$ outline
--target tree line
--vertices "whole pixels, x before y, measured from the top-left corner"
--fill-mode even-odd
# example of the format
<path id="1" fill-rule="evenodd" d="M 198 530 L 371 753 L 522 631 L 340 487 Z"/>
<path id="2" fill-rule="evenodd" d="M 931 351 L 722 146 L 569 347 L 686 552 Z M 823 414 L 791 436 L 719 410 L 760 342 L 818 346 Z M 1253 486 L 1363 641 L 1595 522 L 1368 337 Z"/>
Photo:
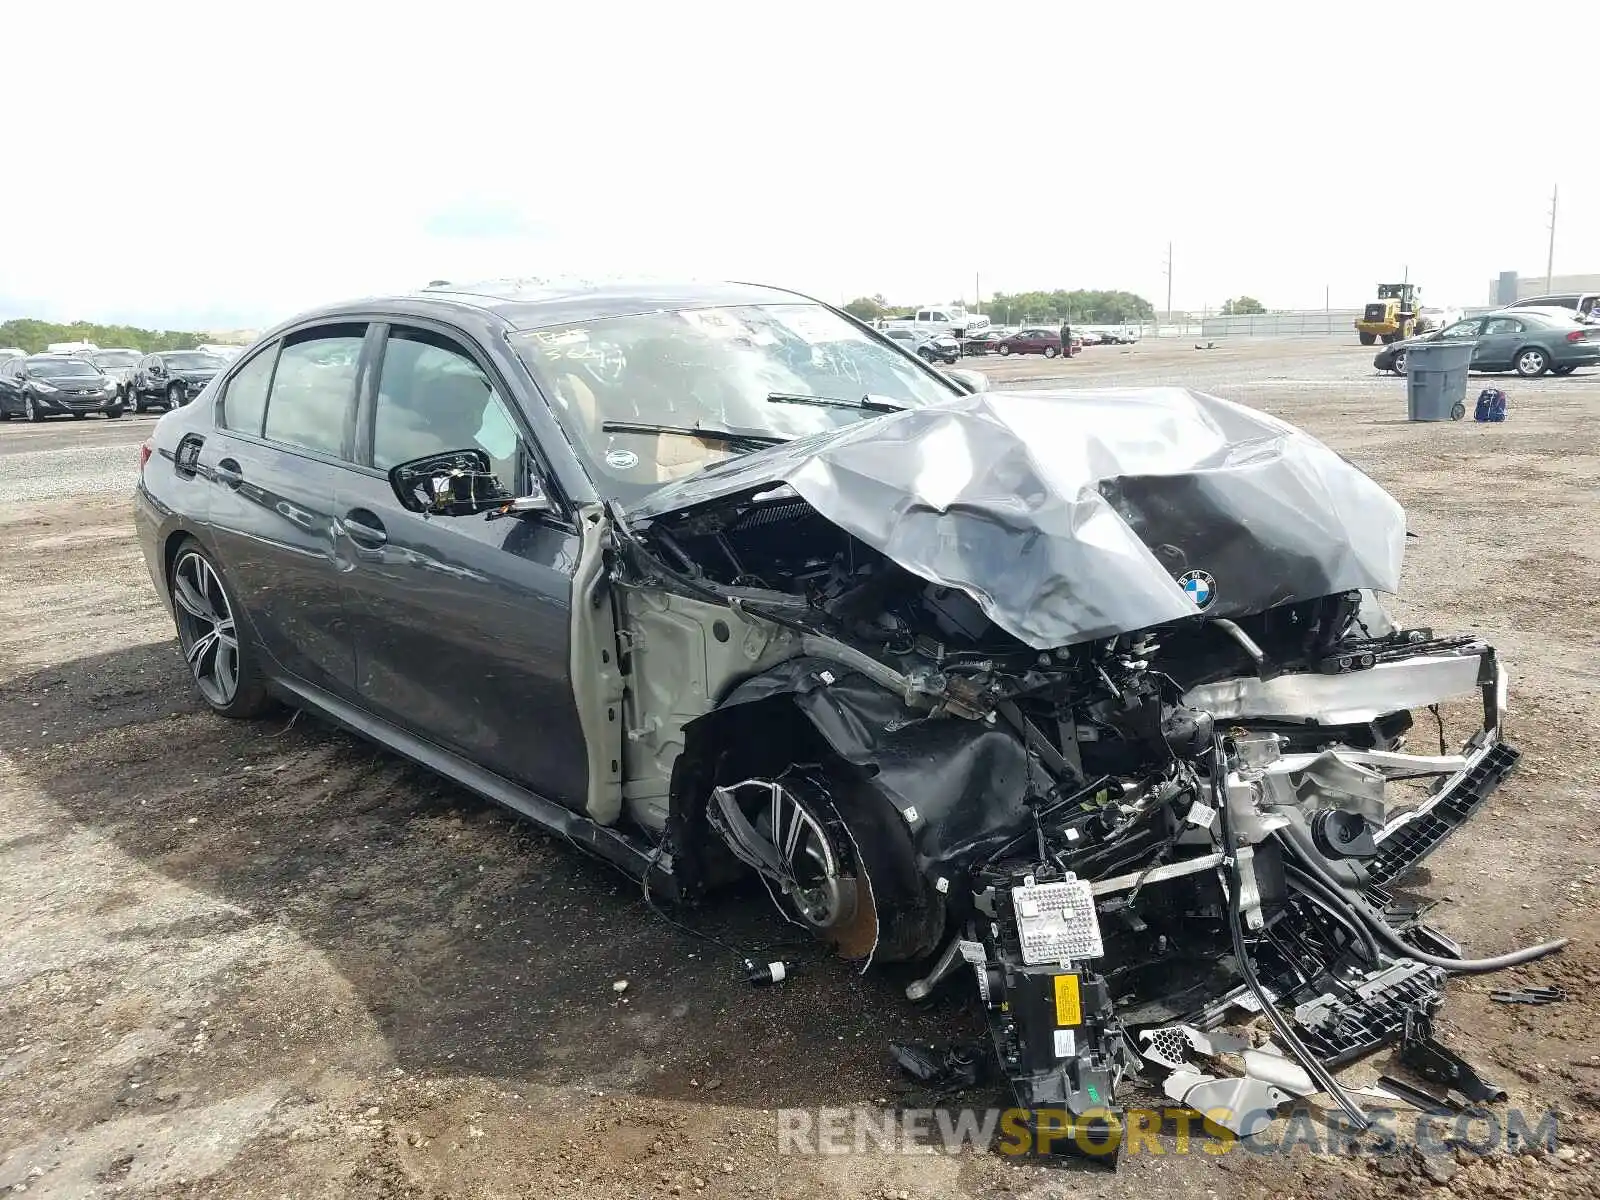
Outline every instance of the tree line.
<path id="1" fill-rule="evenodd" d="M 16 347 L 31 353 L 41 353 L 52 343 L 87 341 L 97 346 L 135 349 L 143 352 L 192 349 L 211 340 L 204 332 L 158 331 L 123 325 L 109 325 L 86 322 L 57 323 L 30 319 L 14 319 L 0 323 L 0 347 Z"/>
<path id="2" fill-rule="evenodd" d="M 1154 307 L 1142 297 L 1125 291 L 1080 289 L 1013 293 L 995 292 L 977 308 L 997 322 L 1006 324 L 1074 322 L 1089 324 L 1134 324 L 1154 318 Z M 916 307 L 890 305 L 882 294 L 854 299 L 843 308 L 863 321 L 911 317 Z"/>

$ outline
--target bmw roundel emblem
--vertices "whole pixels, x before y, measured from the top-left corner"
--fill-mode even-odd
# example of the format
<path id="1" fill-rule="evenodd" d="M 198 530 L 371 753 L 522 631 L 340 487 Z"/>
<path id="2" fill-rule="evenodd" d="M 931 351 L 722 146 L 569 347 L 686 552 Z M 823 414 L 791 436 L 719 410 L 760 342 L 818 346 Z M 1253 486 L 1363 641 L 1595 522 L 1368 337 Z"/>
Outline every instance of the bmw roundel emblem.
<path id="1" fill-rule="evenodd" d="M 1212 575 L 1202 570 L 1191 570 L 1180 576 L 1177 582 L 1196 607 L 1203 610 L 1210 606 L 1216 595 L 1216 584 Z"/>

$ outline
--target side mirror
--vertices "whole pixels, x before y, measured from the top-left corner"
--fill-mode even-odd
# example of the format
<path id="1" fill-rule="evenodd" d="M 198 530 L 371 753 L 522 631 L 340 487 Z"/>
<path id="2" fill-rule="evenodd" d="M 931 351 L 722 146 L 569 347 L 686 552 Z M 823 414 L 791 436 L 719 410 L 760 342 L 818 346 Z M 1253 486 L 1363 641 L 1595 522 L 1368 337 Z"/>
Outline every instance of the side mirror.
<path id="1" fill-rule="evenodd" d="M 946 375 L 965 387 L 969 393 L 986 392 L 989 388 L 989 379 L 983 372 L 965 368 L 951 368 L 945 372 Z"/>
<path id="2" fill-rule="evenodd" d="M 490 458 L 482 449 L 473 448 L 440 453 L 398 464 L 389 471 L 388 478 L 398 500 L 408 510 L 426 515 L 451 516 L 470 515 L 500 507 L 513 499 L 493 474 Z"/>

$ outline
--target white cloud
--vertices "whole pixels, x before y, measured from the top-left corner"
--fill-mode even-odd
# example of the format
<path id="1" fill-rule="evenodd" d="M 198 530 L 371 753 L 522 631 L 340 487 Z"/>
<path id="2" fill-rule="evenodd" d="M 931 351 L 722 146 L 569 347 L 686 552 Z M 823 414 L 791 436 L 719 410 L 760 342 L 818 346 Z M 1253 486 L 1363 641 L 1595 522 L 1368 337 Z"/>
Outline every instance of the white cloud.
<path id="1" fill-rule="evenodd" d="M 727 3 L 392 6 L 282 0 L 268 5 L 75 5 L 71 25 L 41 9 L 6 16 L 9 95 L 27 97 L 19 164 L 0 202 L 0 314 L 133 320 L 164 325 L 261 323 L 328 299 L 450 279 L 570 270 L 668 272 L 767 280 L 838 299 L 876 290 L 906 302 L 1000 288 L 1122 286 L 1163 302 L 1162 257 L 1175 242 L 1175 303 L 1195 309 L 1245 291 L 1275 305 L 1352 304 L 1406 266 L 1434 300 L 1479 303 L 1495 271 L 1543 267 L 1549 186 L 1563 188 L 1556 270 L 1600 270 L 1600 171 L 1593 154 L 1584 38 L 1540 37 L 1539 81 L 1502 85 L 1501 22 L 1469 8 L 1405 10 L 1358 22 L 1344 5 L 1146 3 L 1131 7 Z"/>

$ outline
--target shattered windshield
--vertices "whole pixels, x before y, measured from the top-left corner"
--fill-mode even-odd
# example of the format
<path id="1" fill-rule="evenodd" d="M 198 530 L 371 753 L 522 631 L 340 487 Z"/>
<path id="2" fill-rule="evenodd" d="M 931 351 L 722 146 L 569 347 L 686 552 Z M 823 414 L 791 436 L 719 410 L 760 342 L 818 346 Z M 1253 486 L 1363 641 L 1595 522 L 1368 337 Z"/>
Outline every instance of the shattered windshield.
<path id="1" fill-rule="evenodd" d="M 786 440 L 858 423 L 885 411 L 928 404 L 957 394 L 913 360 L 818 304 L 795 303 L 660 311 L 524 331 L 511 336 L 512 346 L 551 393 L 571 437 L 604 490 L 626 503 L 663 483 L 751 449 L 763 439 Z M 696 429 L 707 430 L 706 439 L 686 436 Z M 729 430 L 750 436 L 729 439 Z"/>

